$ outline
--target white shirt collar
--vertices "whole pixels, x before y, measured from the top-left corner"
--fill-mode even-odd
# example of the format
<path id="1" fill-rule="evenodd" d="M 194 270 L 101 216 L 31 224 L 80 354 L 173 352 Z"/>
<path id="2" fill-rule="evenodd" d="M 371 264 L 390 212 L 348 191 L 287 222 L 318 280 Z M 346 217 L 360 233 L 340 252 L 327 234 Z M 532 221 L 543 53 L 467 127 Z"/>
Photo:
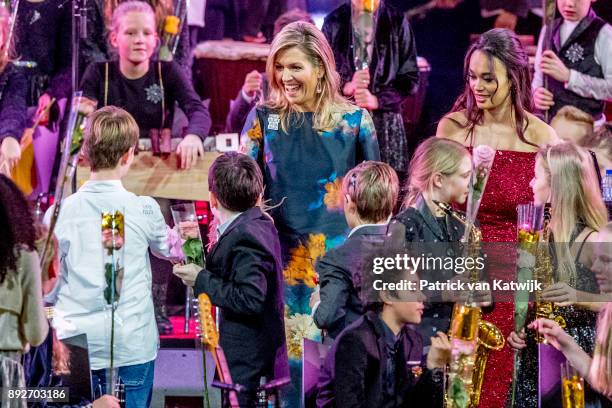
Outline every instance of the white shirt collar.
<path id="1" fill-rule="evenodd" d="M 122 183 L 118 178 L 114 180 L 87 180 L 79 189 L 79 191 L 93 191 L 97 192 L 102 191 L 125 190 Z"/>
<path id="2" fill-rule="evenodd" d="M 580 22 L 581 21 L 572 21 L 564 20 L 561 26 L 560 31 L 560 44 L 563 45 Z"/>
<path id="3" fill-rule="evenodd" d="M 347 238 L 354 234 L 356 231 L 362 228 L 366 227 L 370 227 L 374 226 L 374 227 L 388 224 L 389 220 L 388 220 L 383 224 L 362 224 L 357 226 L 350 231 Z"/>
<path id="4" fill-rule="evenodd" d="M 238 212 L 233 215 L 229 218 L 222 224 L 217 227 L 217 237 L 220 237 L 235 219 L 239 217 L 244 212 Z"/>

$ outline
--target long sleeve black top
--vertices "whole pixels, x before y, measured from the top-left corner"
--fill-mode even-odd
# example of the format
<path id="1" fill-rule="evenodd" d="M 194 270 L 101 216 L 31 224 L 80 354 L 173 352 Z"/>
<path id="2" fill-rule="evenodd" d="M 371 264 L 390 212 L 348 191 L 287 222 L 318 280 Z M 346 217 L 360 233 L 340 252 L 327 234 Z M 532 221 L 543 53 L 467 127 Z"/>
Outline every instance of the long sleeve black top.
<path id="1" fill-rule="evenodd" d="M 191 83 L 175 62 L 151 62 L 148 72 L 143 77 L 136 79 L 128 79 L 121 73 L 118 61 L 108 62 L 108 82 L 105 77 L 105 70 L 106 62 L 91 64 L 87 69 L 81 82 L 81 88 L 85 97 L 98 101 L 98 107 L 112 105 L 120 107 L 131 113 L 140 127 L 141 137 L 148 137 L 150 129 L 171 128 L 172 112 L 176 101 L 185 113 L 189 123 L 185 134 L 194 134 L 203 139 L 207 136 L 211 125 L 210 115 L 195 92 Z M 162 109 L 162 84 L 163 89 L 165 113 Z M 105 99 L 105 86 L 106 82 L 108 86 L 108 92 Z M 161 63 L 161 82 L 158 69 Z"/>

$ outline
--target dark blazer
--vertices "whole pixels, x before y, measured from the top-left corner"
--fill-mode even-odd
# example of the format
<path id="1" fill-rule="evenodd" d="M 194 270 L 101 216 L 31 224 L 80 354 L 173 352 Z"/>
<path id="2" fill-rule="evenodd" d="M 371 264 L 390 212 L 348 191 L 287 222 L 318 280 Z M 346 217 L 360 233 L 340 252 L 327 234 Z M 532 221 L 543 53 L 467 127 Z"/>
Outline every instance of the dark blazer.
<path id="1" fill-rule="evenodd" d="M 339 335 L 327 356 L 319 378 L 319 392 L 317 398 L 317 407 L 336 407 L 349 408 L 358 407 L 379 408 L 412 406 L 433 408 L 442 406 L 443 389 L 441 371 L 430 371 L 421 363 L 422 355 L 422 343 L 420 335 L 408 325 L 404 327 L 399 351 L 396 355 L 395 391 L 395 399 L 384 394 L 383 389 L 386 376 L 387 349 L 383 325 L 384 324 L 376 313 L 370 311 L 348 327 Z"/>
<path id="2" fill-rule="evenodd" d="M 424 250 L 437 256 L 461 256 L 461 247 L 458 243 L 462 237 L 465 229 L 462 223 L 453 217 L 445 216 L 446 226 L 446 234 L 442 229 L 435 217 L 430 210 L 422 196 L 418 196 L 415 207 L 411 207 L 398 214 L 394 219 L 404 225 L 406 245 L 409 252 L 411 248 L 418 253 Z M 435 335 L 437 331 L 448 332 L 453 305 L 451 302 L 442 302 L 438 299 L 428 296 L 421 322 L 418 329 L 423 339 L 425 348 L 430 345 L 430 337 Z M 454 277 L 454 273 L 450 271 L 430 271 L 428 275 L 425 271 L 421 271 L 419 277 L 431 281 L 439 281 L 443 282 Z"/>
<path id="3" fill-rule="evenodd" d="M 321 329 L 326 329 L 329 337 L 334 338 L 346 327 L 358 319 L 364 313 L 362 300 L 360 296 L 364 270 L 369 264 L 370 254 L 378 248 L 380 250 L 384 244 L 388 226 L 384 225 L 370 225 L 359 228 L 340 246 L 329 251 L 323 258 L 319 259 L 316 265 L 316 270 L 319 276 L 320 288 L 320 303 L 313 316 L 315 324 Z"/>
<path id="4" fill-rule="evenodd" d="M 196 296 L 203 292 L 208 294 L 212 303 L 221 309 L 219 328 L 220 344 L 225 353 L 233 381 L 252 389 L 260 385 L 260 377 L 266 376 L 268 381 L 288 375 L 288 365 L 284 329 L 284 313 L 282 289 L 282 268 L 280 247 L 277 231 L 271 219 L 258 207 L 254 207 L 241 214 L 228 226 L 206 258 L 206 268 L 200 272 L 196 280 L 194 289 Z"/>

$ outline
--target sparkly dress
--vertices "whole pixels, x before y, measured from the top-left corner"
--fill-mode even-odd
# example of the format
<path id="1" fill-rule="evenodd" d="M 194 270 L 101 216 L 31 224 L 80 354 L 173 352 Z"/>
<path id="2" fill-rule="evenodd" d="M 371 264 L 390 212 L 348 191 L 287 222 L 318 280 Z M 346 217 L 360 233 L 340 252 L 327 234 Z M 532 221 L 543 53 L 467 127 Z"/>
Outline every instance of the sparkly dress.
<path id="1" fill-rule="evenodd" d="M 518 373 L 516 401 L 520 402 L 520 406 L 526 408 L 538 408 L 538 350 L 534 330 L 527 330 L 527 346 L 520 355 L 521 363 Z M 560 307 L 556 310 L 556 314 L 564 318 L 566 325 L 565 330 L 587 354 L 592 355 L 594 350 L 597 318 L 597 313 L 572 306 Z M 592 293 L 599 293 L 599 287 L 594 273 L 588 268 L 578 261 L 583 247 L 581 245 L 576 255 L 575 260 L 577 279 L 571 286 L 580 291 Z M 586 226 L 578 223 L 570 240 L 570 246 Z M 535 310 L 531 307 L 527 316 L 527 321 L 535 320 Z M 587 399 L 592 396 L 586 395 Z"/>
<path id="2" fill-rule="evenodd" d="M 535 152 L 519 152 L 503 150 L 497 150 L 492 168 L 478 214 L 484 242 L 516 242 L 516 233 L 517 205 L 530 202 L 534 199 L 529 184 L 534 175 L 535 159 Z M 511 349 L 506 346 L 502 350 L 490 352 L 486 368 L 484 382 L 481 393 L 480 408 L 500 408 L 505 405 L 506 397 L 510 388 L 513 368 L 513 355 Z M 510 302 L 498 302 L 491 313 L 485 314 L 482 318 L 494 324 L 503 332 L 505 339 L 514 328 L 513 316 L 514 312 L 514 305 Z M 507 271 L 506 276 L 491 276 L 491 279 L 510 279 L 516 269 L 515 262 L 515 254 L 511 254 L 504 260 L 507 267 L 495 269 L 499 271 Z"/>

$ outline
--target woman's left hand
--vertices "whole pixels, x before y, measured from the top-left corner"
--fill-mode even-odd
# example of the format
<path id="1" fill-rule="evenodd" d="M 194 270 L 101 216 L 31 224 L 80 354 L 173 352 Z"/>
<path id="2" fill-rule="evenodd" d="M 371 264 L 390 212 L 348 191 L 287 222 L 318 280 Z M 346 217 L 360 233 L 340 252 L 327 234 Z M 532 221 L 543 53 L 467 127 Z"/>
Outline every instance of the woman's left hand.
<path id="1" fill-rule="evenodd" d="M 378 98 L 374 95 L 370 93 L 368 89 L 363 88 L 361 89 L 356 89 L 355 94 L 354 93 L 356 103 L 359 107 L 367 109 L 371 111 L 379 108 Z"/>
<path id="2" fill-rule="evenodd" d="M 553 302 L 562 307 L 569 306 L 577 302 L 577 295 L 576 290 L 564 282 L 558 282 L 552 285 L 551 285 L 545 289 L 542 293 L 543 299 L 547 301 Z"/>
<path id="3" fill-rule="evenodd" d="M 542 55 L 542 59 L 540 65 L 543 73 L 550 76 L 560 82 L 565 83 L 569 82 L 570 76 L 570 71 L 553 51 L 549 50 L 545 50 Z"/>
<path id="4" fill-rule="evenodd" d="M 18 162 L 21 157 L 21 150 L 19 141 L 14 138 L 9 136 L 4 138 L 0 146 L 0 162 L 6 162 L 10 171 Z"/>
<path id="5" fill-rule="evenodd" d="M 198 159 L 199 154 L 202 158 L 204 154 L 203 146 L 201 138 L 197 136 L 192 134 L 188 134 L 182 140 L 177 147 L 176 153 L 180 156 L 181 160 L 181 169 L 189 169 L 194 166 Z"/>

